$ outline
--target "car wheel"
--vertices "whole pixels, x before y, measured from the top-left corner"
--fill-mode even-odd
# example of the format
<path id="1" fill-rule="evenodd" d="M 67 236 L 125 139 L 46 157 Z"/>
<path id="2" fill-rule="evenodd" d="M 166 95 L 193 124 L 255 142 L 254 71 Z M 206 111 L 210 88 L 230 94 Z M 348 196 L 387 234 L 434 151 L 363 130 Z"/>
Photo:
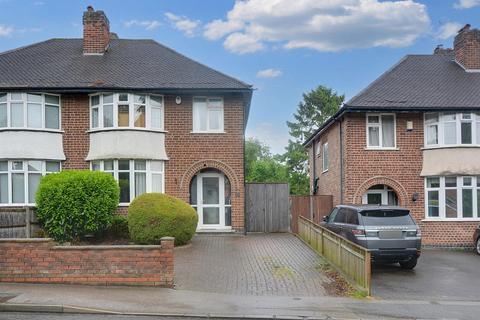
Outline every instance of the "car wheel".
<path id="1" fill-rule="evenodd" d="M 476 242 L 476 250 L 477 254 L 479 254 L 480 256 L 480 237 L 479 237 Z"/>
<path id="2" fill-rule="evenodd" d="M 410 270 L 414 269 L 417 263 L 417 258 L 411 258 L 410 260 L 406 261 L 399 262 L 400 265 L 402 269 Z"/>

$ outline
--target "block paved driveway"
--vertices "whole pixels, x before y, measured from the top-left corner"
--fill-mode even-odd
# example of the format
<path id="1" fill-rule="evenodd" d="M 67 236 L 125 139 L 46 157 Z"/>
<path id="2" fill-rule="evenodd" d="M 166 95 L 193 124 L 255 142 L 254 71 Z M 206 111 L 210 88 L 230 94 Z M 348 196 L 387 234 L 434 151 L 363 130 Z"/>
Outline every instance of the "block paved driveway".
<path id="1" fill-rule="evenodd" d="M 246 236 L 236 235 L 196 235 L 192 240 L 191 244 L 184 247 L 175 248 L 175 277 L 176 289 L 226 294 L 243 295 L 314 296 L 322 296 L 326 295 L 325 287 L 332 281 L 319 270 L 322 260 L 307 246 L 292 234 L 250 234 Z"/>

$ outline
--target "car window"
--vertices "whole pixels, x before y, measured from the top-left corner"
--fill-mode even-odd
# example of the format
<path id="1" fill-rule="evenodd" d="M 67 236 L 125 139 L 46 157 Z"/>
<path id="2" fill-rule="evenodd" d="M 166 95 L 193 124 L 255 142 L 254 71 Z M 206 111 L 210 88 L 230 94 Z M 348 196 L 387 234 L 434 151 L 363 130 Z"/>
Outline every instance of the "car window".
<path id="1" fill-rule="evenodd" d="M 345 223 L 346 217 L 346 209 L 344 208 L 340 208 L 337 213 L 334 219 L 334 222 L 337 223 Z"/>
<path id="2" fill-rule="evenodd" d="M 331 213 L 330 213 L 328 222 L 330 223 L 333 222 L 338 211 L 338 208 L 334 208 Z"/>
<path id="3" fill-rule="evenodd" d="M 345 223 L 353 225 L 357 225 L 359 224 L 358 215 L 357 211 L 352 209 L 347 209 L 346 212 L 346 221 Z"/>
<path id="4" fill-rule="evenodd" d="M 415 223 L 411 217 L 408 210 L 368 210 L 361 212 L 362 220 L 364 225 L 376 226 L 399 225 L 414 225 Z"/>

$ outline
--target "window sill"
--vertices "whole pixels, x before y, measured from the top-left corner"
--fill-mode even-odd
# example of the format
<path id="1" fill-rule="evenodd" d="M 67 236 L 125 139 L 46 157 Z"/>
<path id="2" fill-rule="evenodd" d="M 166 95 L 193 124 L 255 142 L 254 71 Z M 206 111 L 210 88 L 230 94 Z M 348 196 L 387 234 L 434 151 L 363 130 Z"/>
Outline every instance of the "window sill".
<path id="1" fill-rule="evenodd" d="M 0 132 L 11 131 L 23 131 L 40 132 L 57 133 L 61 134 L 64 133 L 64 130 L 54 129 L 33 128 L 32 128 L 0 128 Z"/>
<path id="2" fill-rule="evenodd" d="M 466 144 L 464 145 L 448 145 L 436 146 L 432 146 L 422 147 L 421 150 L 425 150 L 440 149 L 445 149 L 464 148 L 480 148 L 480 145 L 476 145 Z"/>
<path id="3" fill-rule="evenodd" d="M 167 133 L 169 132 L 165 130 L 155 129 L 135 128 L 129 128 L 131 127 L 120 128 L 116 127 L 114 128 L 106 128 L 96 129 L 92 129 L 85 131 L 88 133 L 106 132 L 109 131 L 137 131 L 146 132 L 163 133 Z"/>
<path id="4" fill-rule="evenodd" d="M 324 170 L 323 169 L 322 174 L 329 172 L 328 171 L 330 170 L 328 169 Z"/>
<path id="5" fill-rule="evenodd" d="M 129 207 L 130 205 L 130 203 L 119 203 L 118 207 Z"/>
<path id="6" fill-rule="evenodd" d="M 224 134 L 227 132 L 223 131 L 192 131 L 189 133 L 194 134 Z"/>
<path id="7" fill-rule="evenodd" d="M 396 151 L 400 150 L 400 149 L 396 147 L 392 148 L 385 148 L 369 147 L 365 147 L 364 150 L 369 151 Z"/>
<path id="8" fill-rule="evenodd" d="M 480 222 L 480 218 L 426 218 L 420 221 L 424 222 Z"/>

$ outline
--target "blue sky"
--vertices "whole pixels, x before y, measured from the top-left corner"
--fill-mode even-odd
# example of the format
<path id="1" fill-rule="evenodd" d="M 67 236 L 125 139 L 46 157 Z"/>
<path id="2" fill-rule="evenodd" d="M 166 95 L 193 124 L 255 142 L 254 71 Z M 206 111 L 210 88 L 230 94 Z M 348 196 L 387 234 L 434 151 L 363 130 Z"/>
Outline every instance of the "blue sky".
<path id="1" fill-rule="evenodd" d="M 287 120 L 291 119 L 303 92 L 307 92 L 318 85 L 327 85 L 350 98 L 406 54 L 430 54 L 438 43 L 451 47 L 455 31 L 466 23 L 480 28 L 480 0 L 324 0 L 305 0 L 301 1 L 281 0 L 251 0 L 239 2 L 223 0 L 118 1 L 0 0 L 0 52 L 54 37 L 80 38 L 82 31 L 82 14 L 88 4 L 105 11 L 110 20 L 111 30 L 123 38 L 152 38 L 196 60 L 253 85 L 255 89 L 247 131 L 247 135 L 257 137 L 271 146 L 274 152 L 282 152 L 288 138 Z"/>

